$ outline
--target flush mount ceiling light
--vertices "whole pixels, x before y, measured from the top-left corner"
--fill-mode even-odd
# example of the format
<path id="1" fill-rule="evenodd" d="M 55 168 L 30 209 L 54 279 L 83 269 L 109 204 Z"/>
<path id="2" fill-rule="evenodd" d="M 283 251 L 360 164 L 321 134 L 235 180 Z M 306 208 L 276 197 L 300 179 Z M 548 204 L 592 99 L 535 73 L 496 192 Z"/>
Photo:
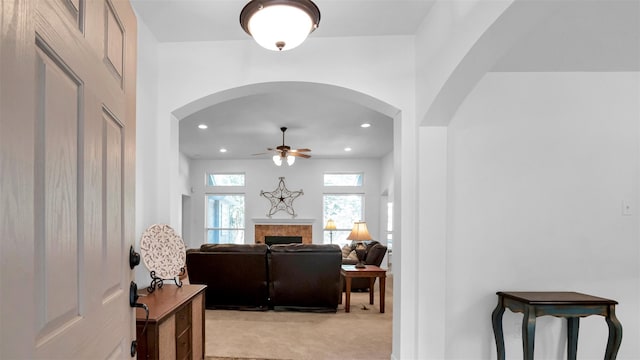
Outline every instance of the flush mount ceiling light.
<path id="1" fill-rule="evenodd" d="M 245 5 L 240 14 L 240 23 L 244 31 L 253 37 L 258 44 L 267 49 L 275 51 L 290 50 L 301 44 L 311 32 L 318 27 L 320 20 L 320 12 L 317 6 L 310 0 L 253 0 Z"/>

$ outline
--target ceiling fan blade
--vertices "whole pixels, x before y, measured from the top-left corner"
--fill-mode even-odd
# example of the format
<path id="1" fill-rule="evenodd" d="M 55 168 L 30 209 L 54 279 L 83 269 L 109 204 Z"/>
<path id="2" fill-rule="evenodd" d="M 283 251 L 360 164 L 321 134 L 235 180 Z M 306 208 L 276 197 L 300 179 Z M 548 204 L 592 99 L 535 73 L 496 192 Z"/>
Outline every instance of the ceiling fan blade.
<path id="1" fill-rule="evenodd" d="M 288 155 L 294 156 L 296 157 L 309 158 L 312 156 L 303 153 L 293 152 L 289 152 Z"/>
<path id="2" fill-rule="evenodd" d="M 301 148 L 303 149 L 296 149 L 290 151 L 297 152 L 311 152 L 311 149 L 305 148 Z"/>

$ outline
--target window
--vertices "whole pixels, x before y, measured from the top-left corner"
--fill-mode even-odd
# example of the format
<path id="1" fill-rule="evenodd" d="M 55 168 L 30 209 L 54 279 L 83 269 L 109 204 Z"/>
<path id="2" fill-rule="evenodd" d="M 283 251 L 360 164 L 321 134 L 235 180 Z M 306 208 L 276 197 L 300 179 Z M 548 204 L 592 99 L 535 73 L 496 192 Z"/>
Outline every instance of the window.
<path id="1" fill-rule="evenodd" d="M 245 175 L 240 173 L 234 174 L 224 174 L 210 173 L 206 175 L 206 186 L 245 186 Z"/>
<path id="2" fill-rule="evenodd" d="M 324 186 L 354 186 L 361 187 L 363 183 L 363 173 L 324 173 Z"/>
<path id="3" fill-rule="evenodd" d="M 323 197 L 323 224 L 326 224 L 328 219 L 333 219 L 336 225 L 336 230 L 331 231 L 327 230 L 324 231 L 324 243 L 331 243 L 340 245 L 341 247 L 350 242 L 347 238 L 353 226 L 354 222 L 364 220 L 364 215 L 363 210 L 364 194 L 325 194 Z"/>
<path id="4" fill-rule="evenodd" d="M 205 227 L 206 243 L 221 244 L 229 243 L 244 244 L 245 216 L 245 196 L 237 194 L 206 194 Z"/>

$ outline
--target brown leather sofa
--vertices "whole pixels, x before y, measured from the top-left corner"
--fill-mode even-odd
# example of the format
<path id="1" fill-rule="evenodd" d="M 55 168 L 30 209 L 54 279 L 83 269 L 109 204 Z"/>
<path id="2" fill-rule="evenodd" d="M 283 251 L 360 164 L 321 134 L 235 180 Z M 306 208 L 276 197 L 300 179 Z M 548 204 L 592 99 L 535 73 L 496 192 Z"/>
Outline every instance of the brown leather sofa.
<path id="1" fill-rule="evenodd" d="M 327 311 L 336 312 L 340 296 L 340 275 L 341 251 L 337 245 L 319 245 L 293 244 L 268 246 L 263 244 L 247 245 L 217 244 L 204 244 L 198 249 L 187 249 L 186 263 L 190 284 L 207 284 L 205 303 L 207 309 L 284 310 Z"/>
<path id="2" fill-rule="evenodd" d="M 269 287 L 271 305 L 276 310 L 290 310 L 301 309 L 309 311 L 315 311 L 336 310 L 341 296 L 340 281 L 341 253 L 338 245 L 287 244 L 289 245 L 271 245 L 270 250 L 269 273 L 270 280 Z"/>
<path id="3" fill-rule="evenodd" d="M 268 246 L 263 244 L 247 245 L 223 244 L 204 244 L 198 249 L 188 249 L 186 256 L 186 263 L 190 284 L 206 284 L 205 297 L 205 304 L 207 309 L 231 309 L 268 310 L 268 273 L 267 262 Z"/>
<path id="4" fill-rule="evenodd" d="M 380 266 L 387 251 L 387 246 L 381 244 L 380 242 L 373 240 L 374 241 L 365 242 L 366 246 L 364 263 L 368 265 Z M 369 287 L 369 279 L 365 278 L 352 278 L 352 291 L 368 291 Z M 342 258 L 342 265 L 355 265 L 358 261 L 350 258 Z M 352 245 L 352 250 L 355 249 L 355 244 Z M 346 286 L 342 285 L 343 290 L 344 292 Z"/>

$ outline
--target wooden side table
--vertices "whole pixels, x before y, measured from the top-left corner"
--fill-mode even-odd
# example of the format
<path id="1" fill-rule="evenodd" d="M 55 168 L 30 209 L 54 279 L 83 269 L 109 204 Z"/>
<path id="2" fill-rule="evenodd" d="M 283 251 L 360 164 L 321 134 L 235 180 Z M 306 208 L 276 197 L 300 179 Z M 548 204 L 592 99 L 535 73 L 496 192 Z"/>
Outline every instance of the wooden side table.
<path id="1" fill-rule="evenodd" d="M 616 301 L 574 292 L 496 292 L 499 298 L 498 303 L 492 314 L 492 321 L 497 350 L 497 356 L 499 360 L 505 360 L 504 339 L 502 325 L 502 319 L 505 308 L 509 308 L 512 312 L 524 313 L 522 329 L 524 360 L 534 360 L 534 346 L 536 317 L 546 315 L 567 318 L 568 324 L 567 341 L 568 360 L 575 360 L 577 353 L 577 345 L 579 325 L 579 318 L 594 315 L 604 316 L 609 329 L 609 334 L 604 360 L 612 360 L 616 358 L 622 339 L 622 327 L 615 315 L 615 309 Z"/>
<path id="2" fill-rule="evenodd" d="M 341 274 L 346 281 L 345 306 L 345 312 L 350 312 L 350 306 L 351 286 L 352 278 L 370 278 L 369 295 L 369 301 L 373 306 L 374 289 L 375 279 L 379 277 L 380 295 L 380 312 L 385 313 L 385 297 L 386 275 L 386 270 L 374 265 L 366 265 L 365 268 L 357 268 L 353 265 L 342 265 L 341 270 Z"/>
<path id="3" fill-rule="evenodd" d="M 147 305 L 149 309 L 149 320 L 145 329 L 145 311 L 140 308 L 136 308 L 136 323 L 138 347 L 137 359 L 203 359 L 205 346 L 205 328 L 204 324 L 205 304 L 205 291 L 206 285 L 189 285 L 185 284 L 181 287 L 169 284 L 165 284 L 162 288 L 158 288 L 149 295 L 146 290 L 139 290 L 140 297 L 138 301 Z"/>

